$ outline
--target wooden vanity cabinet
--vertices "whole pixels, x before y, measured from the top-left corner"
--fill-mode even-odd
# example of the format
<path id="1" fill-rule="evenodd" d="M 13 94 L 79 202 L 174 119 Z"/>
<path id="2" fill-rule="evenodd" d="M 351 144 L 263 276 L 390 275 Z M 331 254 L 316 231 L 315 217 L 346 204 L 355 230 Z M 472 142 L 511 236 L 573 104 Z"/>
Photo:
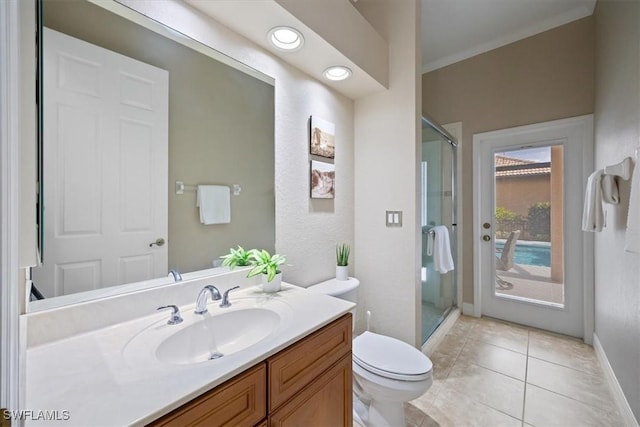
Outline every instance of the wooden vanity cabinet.
<path id="1" fill-rule="evenodd" d="M 267 359 L 268 374 L 270 426 L 329 426 L 352 425 L 352 367 L 351 362 L 352 322 L 350 313 L 301 340 L 275 355 Z"/>
<path id="2" fill-rule="evenodd" d="M 154 426 L 222 426 L 272 427 L 281 426 L 352 426 L 352 372 L 351 357 L 352 317 L 349 313 L 237 376 L 150 424 Z"/>
<path id="3" fill-rule="evenodd" d="M 266 364 L 262 362 L 212 390 L 196 398 L 149 425 L 156 427 L 162 426 L 171 427 L 194 426 L 254 426 L 266 417 Z"/>
<path id="4" fill-rule="evenodd" d="M 285 403 L 269 416 L 269 427 L 326 426 L 353 426 L 352 409 L 352 365 L 351 354 L 345 356 L 336 364 L 326 371 L 294 397 Z"/>

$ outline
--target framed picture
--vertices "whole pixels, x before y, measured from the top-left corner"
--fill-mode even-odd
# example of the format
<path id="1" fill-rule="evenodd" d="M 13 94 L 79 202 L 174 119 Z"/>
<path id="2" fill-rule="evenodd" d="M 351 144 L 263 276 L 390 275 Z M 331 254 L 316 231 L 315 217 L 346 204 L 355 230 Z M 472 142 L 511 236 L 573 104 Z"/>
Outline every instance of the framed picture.
<path id="1" fill-rule="evenodd" d="M 335 125 L 332 123 L 312 115 L 311 119 L 310 146 L 310 154 L 328 158 L 335 158 Z"/>
<path id="2" fill-rule="evenodd" d="M 310 170 L 310 180 L 311 198 L 332 199 L 335 197 L 335 189 L 334 185 L 335 179 L 335 166 L 333 164 L 312 160 Z"/>

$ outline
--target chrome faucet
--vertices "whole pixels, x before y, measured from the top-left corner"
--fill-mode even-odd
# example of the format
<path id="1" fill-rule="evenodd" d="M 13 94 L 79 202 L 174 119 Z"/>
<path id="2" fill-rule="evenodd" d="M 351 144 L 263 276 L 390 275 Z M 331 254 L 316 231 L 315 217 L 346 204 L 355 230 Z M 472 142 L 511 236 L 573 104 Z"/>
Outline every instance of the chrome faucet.
<path id="1" fill-rule="evenodd" d="M 194 313 L 202 315 L 208 312 L 208 310 L 206 306 L 207 302 L 207 294 L 210 294 L 212 300 L 219 300 L 222 298 L 220 292 L 215 286 L 211 285 L 206 285 L 200 292 L 197 297 L 196 303 L 196 307 Z"/>
<path id="2" fill-rule="evenodd" d="M 174 280 L 174 282 L 182 281 L 182 277 L 180 273 L 177 269 L 170 269 L 169 272 L 169 274 L 173 276 Z"/>
<path id="3" fill-rule="evenodd" d="M 226 290 L 223 294 L 222 300 L 219 306 L 219 307 L 224 308 L 229 307 L 232 305 L 229 301 L 229 292 L 233 290 L 237 289 L 241 286 L 236 286 Z"/>
<path id="4" fill-rule="evenodd" d="M 167 324 L 172 325 L 178 324 L 182 322 L 183 320 L 180 314 L 178 307 L 175 305 L 168 305 L 166 306 L 162 306 L 157 308 L 157 310 L 170 309 L 172 309 L 171 317 L 170 318 L 167 322 Z"/>

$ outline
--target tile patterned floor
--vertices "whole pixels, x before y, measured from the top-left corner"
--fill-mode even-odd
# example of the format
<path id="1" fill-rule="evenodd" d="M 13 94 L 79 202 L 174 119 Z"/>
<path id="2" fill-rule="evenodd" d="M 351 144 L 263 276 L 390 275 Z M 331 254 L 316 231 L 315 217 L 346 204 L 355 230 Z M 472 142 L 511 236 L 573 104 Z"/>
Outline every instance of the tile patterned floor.
<path id="1" fill-rule="evenodd" d="M 486 318 L 478 319 L 462 315 L 430 357 L 434 365 L 434 383 L 425 395 L 405 405 L 407 427 L 431 427 L 468 426 L 491 427 L 497 426 L 542 427 L 551 426 L 576 427 L 583 426 L 614 427 L 625 426 L 618 412 L 593 349 L 579 340 Z"/>

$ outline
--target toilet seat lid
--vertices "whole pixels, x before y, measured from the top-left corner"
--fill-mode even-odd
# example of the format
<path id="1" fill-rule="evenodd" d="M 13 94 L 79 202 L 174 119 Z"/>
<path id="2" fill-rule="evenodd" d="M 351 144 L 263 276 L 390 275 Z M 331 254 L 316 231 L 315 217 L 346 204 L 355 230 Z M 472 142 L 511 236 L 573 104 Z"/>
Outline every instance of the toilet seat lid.
<path id="1" fill-rule="evenodd" d="M 353 361 L 364 369 L 387 378 L 409 381 L 419 381 L 430 377 L 433 366 L 431 360 L 417 349 L 397 339 L 367 331 L 353 340 Z"/>

